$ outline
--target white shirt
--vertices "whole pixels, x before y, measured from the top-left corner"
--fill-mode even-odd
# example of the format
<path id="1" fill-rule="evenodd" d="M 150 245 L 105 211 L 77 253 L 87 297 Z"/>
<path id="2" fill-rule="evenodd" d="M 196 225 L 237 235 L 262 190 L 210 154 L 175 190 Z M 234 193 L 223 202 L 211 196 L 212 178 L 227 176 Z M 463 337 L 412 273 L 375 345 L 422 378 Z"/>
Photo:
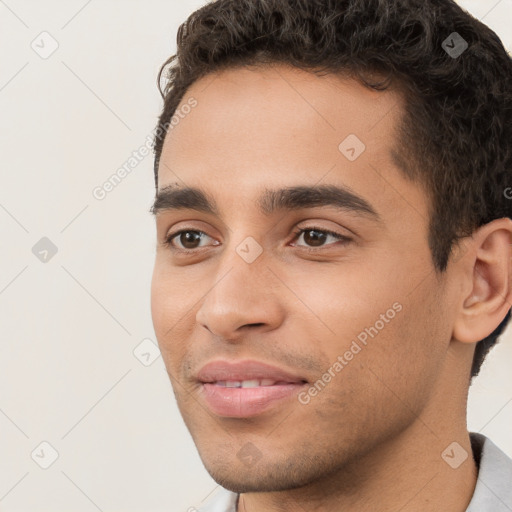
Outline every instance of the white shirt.
<path id="1" fill-rule="evenodd" d="M 488 438 L 481 434 L 475 433 L 470 433 L 473 455 L 478 468 L 478 475 L 475 490 L 466 512 L 512 512 L 512 460 Z M 222 488 L 204 507 L 198 508 L 198 512 L 235 512 L 239 495 Z"/>

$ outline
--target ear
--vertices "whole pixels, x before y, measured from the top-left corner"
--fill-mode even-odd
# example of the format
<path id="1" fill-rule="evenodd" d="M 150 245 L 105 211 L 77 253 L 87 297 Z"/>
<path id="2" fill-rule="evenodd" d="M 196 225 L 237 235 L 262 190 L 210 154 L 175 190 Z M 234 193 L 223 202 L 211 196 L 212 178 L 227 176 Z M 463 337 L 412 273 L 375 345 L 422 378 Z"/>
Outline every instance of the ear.
<path id="1" fill-rule="evenodd" d="M 485 338 L 495 330 L 504 318 L 512 305 L 512 220 L 508 218 L 501 218 L 484 225 L 474 232 L 469 242 L 466 254 L 460 262 L 465 268 L 464 277 L 466 281 L 462 287 L 465 291 L 462 300 L 462 305 L 454 325 L 453 338 L 464 343 L 475 343 Z"/>

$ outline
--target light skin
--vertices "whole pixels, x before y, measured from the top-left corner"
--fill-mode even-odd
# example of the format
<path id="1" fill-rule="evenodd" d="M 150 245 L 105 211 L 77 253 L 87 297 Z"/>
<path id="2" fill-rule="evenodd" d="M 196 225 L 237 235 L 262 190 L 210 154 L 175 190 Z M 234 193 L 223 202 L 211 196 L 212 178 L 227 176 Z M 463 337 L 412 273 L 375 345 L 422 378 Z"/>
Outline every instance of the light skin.
<path id="1" fill-rule="evenodd" d="M 237 511 L 268 512 L 349 510 L 353 512 L 465 511 L 473 494 L 477 471 L 473 461 L 466 423 L 466 401 L 475 343 L 492 332 L 506 315 L 512 301 L 511 245 L 512 221 L 500 218 L 480 228 L 460 245 L 444 274 L 435 273 L 428 242 L 428 203 L 423 186 L 405 179 L 390 156 L 402 107 L 399 93 L 371 91 L 351 79 L 332 75 L 320 77 L 282 64 L 270 68 L 232 69 L 204 77 L 191 86 L 181 103 L 194 96 L 198 105 L 167 134 L 159 166 L 158 189 L 199 187 L 219 210 L 209 213 L 189 207 L 160 209 L 156 212 L 157 248 L 152 285 L 151 306 L 155 331 L 181 413 L 208 472 L 224 487 L 241 493 Z M 215 359 L 255 359 L 303 376 L 313 384 L 348 350 L 359 333 L 373 325 L 397 302 L 402 307 L 307 405 L 293 397 L 253 418 L 226 418 L 214 414 L 206 408 L 196 376 L 202 365 Z M 259 200 L 264 189 L 324 185 L 345 187 L 364 200 L 379 217 L 357 208 L 320 206 L 262 211 Z M 355 134 L 367 147 L 355 161 L 349 161 L 337 147 L 350 134 Z M 453 441 L 471 456 L 454 470 L 440 455 Z M 235 249 L 248 237 L 255 239 L 263 252 L 250 264 Z M 166 236 L 182 229 L 203 233 L 200 243 L 185 245 L 190 238 L 174 237 L 174 247 L 164 244 Z M 257 460 L 251 464 L 236 454 L 249 442 L 256 448 Z M 333 231 L 351 239 L 347 243 L 332 236 L 312 233 L 312 229 Z"/>

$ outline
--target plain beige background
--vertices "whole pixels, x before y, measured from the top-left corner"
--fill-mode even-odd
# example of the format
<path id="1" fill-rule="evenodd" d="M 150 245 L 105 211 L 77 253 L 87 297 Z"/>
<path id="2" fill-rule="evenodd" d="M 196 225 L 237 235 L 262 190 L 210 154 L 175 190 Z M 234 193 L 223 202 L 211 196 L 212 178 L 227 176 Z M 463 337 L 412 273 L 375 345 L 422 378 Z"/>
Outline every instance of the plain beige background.
<path id="1" fill-rule="evenodd" d="M 154 128 L 162 104 L 155 81 L 160 64 L 175 51 L 176 28 L 203 2 L 178 0 L 122 1 L 75 0 L 71 1 L 0 0 L 0 131 L 1 149 L 0 230 L 1 239 L 0 264 L 0 511 L 74 512 L 115 511 L 192 511 L 216 486 L 204 469 L 179 414 L 152 329 L 149 297 L 154 251 L 154 223 L 148 212 L 154 193 L 152 154 L 142 159 L 121 182 L 100 201 L 92 193 L 144 145 Z M 486 434 L 512 457 L 511 421 L 512 417 L 512 342 L 510 329 L 500 345 L 494 349 L 480 377 L 470 390 L 469 429 Z M 471 0 L 461 4 L 497 31 L 507 47 L 512 49 L 512 0 Z"/>

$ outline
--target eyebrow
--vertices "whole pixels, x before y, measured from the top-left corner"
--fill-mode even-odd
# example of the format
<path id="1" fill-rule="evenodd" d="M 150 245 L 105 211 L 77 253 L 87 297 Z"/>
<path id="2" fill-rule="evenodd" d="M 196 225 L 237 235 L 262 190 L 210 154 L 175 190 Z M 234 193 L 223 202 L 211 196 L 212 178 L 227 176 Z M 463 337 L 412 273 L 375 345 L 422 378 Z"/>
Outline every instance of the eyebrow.
<path id="1" fill-rule="evenodd" d="M 377 222 L 382 222 L 381 217 L 368 201 L 356 194 L 345 186 L 329 185 L 318 185 L 314 186 L 295 186 L 278 189 L 265 189 L 257 201 L 258 207 L 263 214 L 268 215 L 281 210 L 297 210 L 314 207 L 324 206 L 333 207 L 343 211 L 356 213 Z M 167 186 L 158 191 L 153 205 L 149 211 L 155 215 L 163 212 L 184 209 L 190 209 L 214 215 L 220 217 L 220 211 L 214 199 L 201 189 L 196 187 L 183 187 L 177 184 Z"/>

